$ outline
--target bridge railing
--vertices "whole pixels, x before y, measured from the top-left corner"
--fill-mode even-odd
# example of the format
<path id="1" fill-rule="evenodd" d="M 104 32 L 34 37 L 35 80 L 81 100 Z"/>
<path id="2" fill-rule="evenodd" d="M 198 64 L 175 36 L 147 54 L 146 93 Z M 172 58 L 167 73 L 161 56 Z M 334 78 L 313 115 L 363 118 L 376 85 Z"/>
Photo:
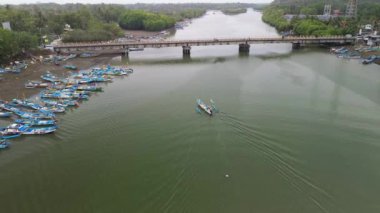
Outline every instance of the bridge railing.
<path id="1" fill-rule="evenodd" d="M 117 46 L 126 45 L 124 46 L 133 45 L 161 45 L 185 44 L 206 43 L 223 43 L 231 42 L 229 43 L 249 42 L 272 41 L 287 41 L 300 42 L 304 41 L 333 40 L 341 40 L 345 41 L 350 40 L 354 40 L 354 38 L 347 38 L 343 36 L 323 36 L 319 37 L 315 36 L 287 36 L 283 37 L 256 37 L 234 38 L 219 38 L 203 39 L 181 40 L 167 40 L 157 41 L 145 40 L 121 42 L 118 41 L 88 42 L 65 43 L 60 45 L 55 46 L 55 48 L 67 48 L 72 47 L 72 48 L 104 46 Z"/>

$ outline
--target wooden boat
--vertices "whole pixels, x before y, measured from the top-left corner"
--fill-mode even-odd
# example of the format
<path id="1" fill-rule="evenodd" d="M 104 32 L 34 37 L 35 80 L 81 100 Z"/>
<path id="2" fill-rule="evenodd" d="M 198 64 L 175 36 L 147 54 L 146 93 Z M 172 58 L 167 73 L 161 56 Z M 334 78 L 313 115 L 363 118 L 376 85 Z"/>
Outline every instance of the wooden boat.
<path id="1" fill-rule="evenodd" d="M 15 122 L 19 124 L 26 124 L 32 126 L 46 126 L 55 125 L 56 123 L 56 121 L 51 119 L 49 120 L 33 119 L 16 119 Z"/>
<path id="2" fill-rule="evenodd" d="M 39 81 L 30 81 L 25 84 L 25 88 L 45 88 L 51 85 L 50 84 L 50 83 L 43 82 Z"/>
<path id="3" fill-rule="evenodd" d="M 57 127 L 56 126 L 42 127 L 36 127 L 34 128 L 27 124 L 21 124 L 16 123 L 12 124 L 5 128 L 7 129 L 5 130 L 12 131 L 26 135 L 35 135 L 48 134 L 56 131 Z"/>
<path id="4" fill-rule="evenodd" d="M 142 51 L 145 49 L 143 48 L 130 48 L 127 50 L 132 51 Z"/>
<path id="5" fill-rule="evenodd" d="M 93 57 L 95 57 L 101 55 L 96 53 L 84 52 L 86 53 L 82 53 L 78 56 L 82 58 Z"/>
<path id="6" fill-rule="evenodd" d="M 78 56 L 75 54 L 71 54 L 67 56 L 62 60 L 64 61 L 75 58 L 76 57 Z"/>
<path id="7" fill-rule="evenodd" d="M 82 85 L 80 87 L 79 85 L 76 89 L 76 90 L 83 91 L 87 91 L 98 92 L 102 91 L 102 87 L 92 86 L 88 85 L 90 86 L 86 86 Z"/>
<path id="8" fill-rule="evenodd" d="M 0 149 L 4 149 L 8 148 L 11 144 L 11 142 L 10 142 L 4 138 L 3 138 L 1 139 L 0 140 Z"/>
<path id="9" fill-rule="evenodd" d="M 74 65 L 65 65 L 64 68 L 72 70 L 77 70 L 77 67 Z"/>
<path id="10" fill-rule="evenodd" d="M 42 75 L 41 76 L 42 79 L 46 81 L 52 82 L 53 83 L 57 82 L 61 82 L 63 81 L 52 74 L 48 72 Z"/>
<path id="11" fill-rule="evenodd" d="M 204 103 L 201 99 L 197 99 L 197 106 L 209 115 L 212 116 L 213 114 L 213 112 L 212 107 L 209 106 Z"/>
<path id="12" fill-rule="evenodd" d="M 56 100 L 42 99 L 41 101 L 47 105 L 53 105 L 53 106 L 55 105 L 63 107 L 74 106 L 79 106 L 79 103 L 77 101 L 73 100 Z"/>
<path id="13" fill-rule="evenodd" d="M 10 139 L 15 138 L 21 136 L 21 131 L 17 129 L 0 128 L 0 137 L 4 139 Z"/>
<path id="14" fill-rule="evenodd" d="M 36 135 L 49 134 L 55 132 L 57 130 L 56 126 L 52 126 L 52 127 L 33 128 L 29 128 L 23 131 L 22 130 L 22 134 L 27 135 Z"/>
<path id="15" fill-rule="evenodd" d="M 11 116 L 13 114 L 9 112 L 0 112 L 0 118 L 7 118 Z"/>
<path id="16" fill-rule="evenodd" d="M 375 55 L 373 55 L 367 58 L 362 61 L 363 64 L 370 64 L 374 62 L 377 58 L 377 56 Z"/>
<path id="17" fill-rule="evenodd" d="M 65 111 L 65 108 L 59 107 L 50 107 L 39 105 L 41 104 L 34 103 L 28 100 L 13 99 L 13 101 L 12 102 L 22 106 L 30 108 L 38 111 L 41 113 L 46 114 L 44 115 L 54 116 L 55 111 L 56 112 L 60 113 Z"/>

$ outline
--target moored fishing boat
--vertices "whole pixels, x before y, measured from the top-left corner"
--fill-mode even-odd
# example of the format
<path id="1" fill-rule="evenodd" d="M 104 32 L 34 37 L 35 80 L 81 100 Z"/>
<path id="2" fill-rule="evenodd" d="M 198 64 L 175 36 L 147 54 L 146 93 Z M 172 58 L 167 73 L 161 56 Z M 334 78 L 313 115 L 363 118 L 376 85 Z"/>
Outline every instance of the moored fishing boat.
<path id="1" fill-rule="evenodd" d="M 77 67 L 74 65 L 65 65 L 64 68 L 72 70 L 77 70 Z"/>
<path id="2" fill-rule="evenodd" d="M 362 61 L 363 64 L 370 64 L 374 62 L 377 58 L 377 56 L 375 55 L 371 55 L 373 56 L 370 56 Z"/>
<path id="3" fill-rule="evenodd" d="M 21 131 L 17 129 L 1 128 L 0 129 L 0 137 L 4 139 L 10 139 L 15 138 L 21 136 Z"/>
<path id="4" fill-rule="evenodd" d="M 10 102 L 0 100 L 0 117 L 3 115 L 13 115 L 20 117 L 14 121 L 14 123 L 4 128 L 0 128 L 0 139 L 2 138 L 6 139 L 18 137 L 21 135 L 36 135 L 54 133 L 57 129 L 55 113 L 62 112 L 69 106 L 79 106 L 80 101 L 78 100 L 88 99 L 93 92 L 102 91 L 102 87 L 97 86 L 96 82 L 110 82 L 114 77 L 112 76 L 126 75 L 133 72 L 133 69 L 122 67 L 115 67 L 107 66 L 107 68 L 101 69 L 98 71 L 71 73 L 69 77 L 65 78 L 59 78 L 48 72 L 40 77 L 46 81 L 30 81 L 25 84 L 25 87 L 30 88 L 38 88 L 47 87 L 40 94 L 41 98 L 36 100 L 16 99 Z"/>
<path id="5" fill-rule="evenodd" d="M 75 54 L 71 54 L 67 56 L 65 57 L 64 57 L 63 61 L 64 61 L 75 58 L 77 55 Z"/>
<path id="6" fill-rule="evenodd" d="M 55 125 L 56 123 L 56 121 L 51 119 L 50 120 L 34 119 L 16 119 L 15 122 L 19 124 L 26 124 L 32 126 L 46 126 Z"/>
<path id="7" fill-rule="evenodd" d="M 34 128 L 30 127 L 25 130 L 21 132 L 23 133 L 21 134 L 28 135 L 36 135 L 49 134 L 55 132 L 57 129 L 57 127 L 53 126 L 51 127 Z"/>
<path id="8" fill-rule="evenodd" d="M 81 53 L 79 56 L 79 57 L 84 58 L 91 57 L 95 57 L 99 55 L 100 54 L 88 52 L 83 52 L 85 53 Z"/>
<path id="9" fill-rule="evenodd" d="M 10 112 L 1 112 L 0 110 L 0 118 L 7 118 L 11 116 L 13 114 Z"/>
<path id="10" fill-rule="evenodd" d="M 38 113 L 27 112 L 19 110 L 14 112 L 14 113 L 20 117 L 24 119 L 52 119 L 56 116 L 54 114 L 50 114 Z"/>
<path id="11" fill-rule="evenodd" d="M 45 80 L 46 81 L 54 83 L 57 82 L 63 82 L 61 81 L 63 80 L 58 78 L 52 74 L 48 72 L 46 73 L 42 75 L 41 74 L 41 79 Z"/>
<path id="12" fill-rule="evenodd" d="M 37 81 L 30 81 L 25 84 L 25 88 L 45 88 L 49 86 L 50 86 L 50 84 L 45 82 Z"/>
<path id="13" fill-rule="evenodd" d="M 40 100 L 47 105 L 55 105 L 63 107 L 74 106 L 79 106 L 79 103 L 77 101 L 73 100 L 55 100 L 45 99 Z"/>
<path id="14" fill-rule="evenodd" d="M 4 138 L 0 138 L 0 149 L 4 149 L 9 148 L 9 147 L 11 144 L 11 142 L 10 142 Z"/>
<path id="15" fill-rule="evenodd" d="M 87 91 L 98 92 L 102 91 L 102 87 L 93 86 L 89 85 L 85 86 L 86 85 L 79 85 L 81 86 L 77 86 L 76 89 L 76 90 L 83 91 Z"/>
<path id="16" fill-rule="evenodd" d="M 32 102 L 28 100 L 13 99 L 12 102 L 19 105 L 39 111 L 39 112 L 49 116 L 53 116 L 54 118 L 54 112 L 64 112 L 65 110 L 65 108 L 53 107 L 49 107 L 43 106 L 39 104 Z"/>

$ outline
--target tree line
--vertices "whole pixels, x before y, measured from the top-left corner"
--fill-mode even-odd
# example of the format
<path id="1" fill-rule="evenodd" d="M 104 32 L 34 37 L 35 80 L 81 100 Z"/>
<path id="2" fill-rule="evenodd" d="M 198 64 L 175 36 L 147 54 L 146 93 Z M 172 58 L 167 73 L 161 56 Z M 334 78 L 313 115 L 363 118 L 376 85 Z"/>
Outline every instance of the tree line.
<path id="1" fill-rule="evenodd" d="M 176 22 L 175 18 L 162 14 L 157 14 L 140 10 L 129 10 L 124 13 L 119 22 L 120 27 L 124 29 L 138 30 L 157 31 L 173 27 Z"/>
<path id="2" fill-rule="evenodd" d="M 185 18 L 191 18 L 203 15 L 205 11 L 198 9 L 190 9 L 173 11 L 167 14 L 156 12 L 148 12 L 140 10 L 135 11 L 130 9 L 125 6 L 115 5 L 92 5 L 70 4 L 66 5 L 48 4 L 42 4 L 40 5 L 34 5 L 0 6 L 0 22 L 10 22 L 11 31 L 0 28 L 0 64 L 3 64 L 11 59 L 16 57 L 25 52 L 44 44 L 46 38 L 49 42 L 52 40 L 61 37 L 64 42 L 77 42 L 100 41 L 105 41 L 114 39 L 118 37 L 122 37 L 124 33 L 121 27 L 125 29 L 138 29 L 154 31 L 161 30 L 173 26 L 177 20 Z M 137 24 L 133 20 L 143 23 L 143 28 Z M 66 24 L 70 25 L 71 29 L 65 29 Z"/>
<path id="3" fill-rule="evenodd" d="M 43 44 L 46 36 L 48 41 L 61 37 L 66 42 L 104 41 L 114 39 L 123 35 L 123 29 L 137 29 L 153 31 L 157 31 L 168 28 L 174 25 L 176 21 L 188 18 L 192 18 L 202 16 L 208 10 L 224 10 L 230 8 L 245 8 L 249 7 L 262 8 L 264 5 L 252 4 L 243 4 L 239 3 L 229 4 L 192 3 L 186 4 L 134 4 L 130 5 L 102 4 L 93 5 L 75 4 L 65 4 L 63 5 L 51 3 L 46 4 L 24 5 L 11 5 L 0 6 L 0 22 L 4 22 L 9 21 L 12 29 L 11 32 L 4 30 L 0 30 L 0 64 L 24 52 Z M 71 30 L 64 29 L 66 24 L 70 25 Z"/>
<path id="4" fill-rule="evenodd" d="M 380 3 L 375 0 L 364 0 L 359 2 L 357 18 L 347 18 L 343 16 L 325 21 L 321 21 L 312 15 L 319 15 L 323 14 L 324 6 L 324 2 L 315 0 L 311 0 L 306 3 L 300 3 L 295 0 L 275 0 L 271 5 L 264 9 L 262 19 L 265 22 L 275 27 L 279 31 L 293 31 L 293 33 L 300 35 L 313 35 L 317 36 L 330 35 L 335 35 L 356 34 L 360 26 L 364 24 L 371 24 L 380 27 Z M 332 0 L 332 9 L 341 11 L 342 15 L 344 15 L 346 4 L 346 2 L 342 0 Z M 284 18 L 284 14 L 301 14 L 307 17 L 302 19 L 296 17 L 289 21 Z"/>

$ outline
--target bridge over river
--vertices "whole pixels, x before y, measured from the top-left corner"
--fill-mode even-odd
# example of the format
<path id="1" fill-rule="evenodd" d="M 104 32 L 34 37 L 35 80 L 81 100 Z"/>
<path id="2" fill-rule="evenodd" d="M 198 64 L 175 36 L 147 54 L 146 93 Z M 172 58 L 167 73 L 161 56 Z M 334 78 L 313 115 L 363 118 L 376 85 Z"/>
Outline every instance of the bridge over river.
<path id="1" fill-rule="evenodd" d="M 323 46 L 344 45 L 354 44 L 355 38 L 350 37 L 338 36 L 314 37 L 316 36 L 304 37 L 300 37 L 273 37 L 251 38 L 216 38 L 210 39 L 188 40 L 173 40 L 151 41 L 139 41 L 117 42 L 105 42 L 83 43 L 66 43 L 54 46 L 54 51 L 58 53 L 70 53 L 93 52 L 98 52 L 102 53 L 111 52 L 115 53 L 116 52 L 127 54 L 132 50 L 136 48 L 142 49 L 145 48 L 153 48 L 176 47 L 182 47 L 184 55 L 190 55 L 191 47 L 196 46 L 230 45 L 239 45 L 239 52 L 244 53 L 249 53 L 250 45 L 254 44 L 273 43 L 291 43 L 294 49 L 296 49 L 304 46 L 317 45 Z"/>

